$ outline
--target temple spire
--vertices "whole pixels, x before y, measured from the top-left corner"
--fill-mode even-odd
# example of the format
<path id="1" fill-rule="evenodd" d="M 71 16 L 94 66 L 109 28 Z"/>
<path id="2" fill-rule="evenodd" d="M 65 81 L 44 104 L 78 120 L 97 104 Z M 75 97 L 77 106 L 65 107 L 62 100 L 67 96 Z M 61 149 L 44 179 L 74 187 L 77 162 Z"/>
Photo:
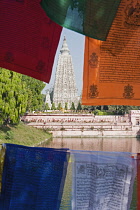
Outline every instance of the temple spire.
<path id="1" fill-rule="evenodd" d="M 60 51 L 62 55 L 65 55 L 68 54 L 66 55 L 70 54 L 69 48 L 68 47 L 65 36 L 64 37 L 64 38 L 61 50 Z"/>
<path id="2" fill-rule="evenodd" d="M 59 56 L 58 61 L 55 78 L 54 88 L 53 97 L 53 104 L 54 102 L 56 107 L 61 103 L 62 108 L 66 108 L 65 107 L 66 104 L 69 110 L 70 109 L 73 101 L 74 105 L 75 103 L 75 107 L 77 107 L 78 101 L 78 97 L 75 79 L 74 71 L 72 61 L 72 57 L 70 54 L 66 40 L 65 36 L 63 42 L 60 52 Z"/>

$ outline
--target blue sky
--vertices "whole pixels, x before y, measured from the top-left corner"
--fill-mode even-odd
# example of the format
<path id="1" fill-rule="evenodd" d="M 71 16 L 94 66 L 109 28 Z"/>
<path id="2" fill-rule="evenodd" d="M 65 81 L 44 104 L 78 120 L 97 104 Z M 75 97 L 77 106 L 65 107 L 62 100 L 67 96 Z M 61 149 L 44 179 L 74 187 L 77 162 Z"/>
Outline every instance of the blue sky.
<path id="1" fill-rule="evenodd" d="M 46 86 L 43 91 L 44 94 L 45 92 L 45 90 L 50 88 L 53 87 L 55 78 L 56 68 L 58 60 L 58 56 L 60 52 L 60 48 L 61 49 L 64 37 L 65 35 L 67 42 L 68 46 L 70 51 L 70 53 L 72 57 L 73 64 L 75 76 L 76 81 L 76 85 L 78 89 L 78 93 L 79 95 L 81 94 L 82 86 L 83 71 L 83 67 L 84 49 L 84 42 L 85 36 L 84 36 L 80 34 L 64 28 L 61 34 L 61 36 L 60 40 L 56 54 L 54 63 L 52 73 L 51 79 L 48 85 L 47 83 Z"/>

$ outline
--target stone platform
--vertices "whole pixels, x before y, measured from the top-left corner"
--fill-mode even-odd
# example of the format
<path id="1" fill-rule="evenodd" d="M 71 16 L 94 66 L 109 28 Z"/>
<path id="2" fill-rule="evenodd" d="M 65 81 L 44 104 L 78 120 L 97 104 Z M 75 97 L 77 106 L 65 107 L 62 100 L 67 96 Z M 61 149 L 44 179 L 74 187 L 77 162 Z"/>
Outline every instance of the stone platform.
<path id="1" fill-rule="evenodd" d="M 136 137 L 140 136 L 140 110 L 132 110 L 131 109 L 130 114 L 122 115 L 123 116 L 117 115 L 105 115 L 101 116 L 90 114 L 28 114 L 24 116 L 23 116 L 21 120 L 25 122 L 30 126 L 31 126 L 43 129 L 50 131 L 53 135 L 55 137 L 110 137 Z"/>

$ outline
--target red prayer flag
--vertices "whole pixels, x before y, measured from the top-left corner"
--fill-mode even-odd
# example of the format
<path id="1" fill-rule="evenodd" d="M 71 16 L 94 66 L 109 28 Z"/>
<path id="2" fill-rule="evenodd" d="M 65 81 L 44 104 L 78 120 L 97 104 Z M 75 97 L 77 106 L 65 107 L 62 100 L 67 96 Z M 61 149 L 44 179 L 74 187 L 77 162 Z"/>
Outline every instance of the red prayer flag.
<path id="1" fill-rule="evenodd" d="M 37 79 L 48 83 L 50 79 L 55 55 L 59 40 L 62 29 L 62 27 L 58 25 L 48 18 L 43 10 L 40 5 L 40 0 L 33 0 L 35 1 L 27 0 L 1 0 L 0 3 L 0 67 L 1 67 L 23 74 L 30 76 Z"/>

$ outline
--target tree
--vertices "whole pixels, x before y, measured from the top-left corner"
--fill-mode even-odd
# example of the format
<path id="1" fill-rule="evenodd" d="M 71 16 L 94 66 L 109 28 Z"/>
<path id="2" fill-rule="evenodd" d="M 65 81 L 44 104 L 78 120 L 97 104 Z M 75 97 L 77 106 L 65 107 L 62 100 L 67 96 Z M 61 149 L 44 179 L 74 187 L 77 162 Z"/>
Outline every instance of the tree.
<path id="1" fill-rule="evenodd" d="M 60 110 L 62 109 L 62 107 L 61 103 L 59 103 L 57 109 Z"/>
<path id="2" fill-rule="evenodd" d="M 56 110 L 55 104 L 53 102 L 52 105 L 51 110 Z"/>
<path id="3" fill-rule="evenodd" d="M 108 107 L 108 111 L 109 111 L 116 115 L 122 115 L 126 113 L 129 113 L 130 110 L 138 110 L 140 107 L 138 106 L 131 106 L 117 105 L 109 105 Z"/>
<path id="4" fill-rule="evenodd" d="M 53 102 L 53 98 L 54 88 L 50 88 L 49 93 L 50 91 L 50 96 L 51 104 Z"/>
<path id="5" fill-rule="evenodd" d="M 13 124 L 14 123 L 18 123 L 20 119 L 20 115 L 24 114 L 26 111 L 28 96 L 27 92 L 27 88 L 26 83 L 22 81 L 22 75 L 15 72 L 10 71 L 3 68 L 0 68 L 0 122 L 1 124 L 5 123 L 5 124 L 9 123 Z"/>
<path id="6" fill-rule="evenodd" d="M 65 110 L 68 110 L 68 103 L 66 101 L 65 106 Z"/>
<path id="7" fill-rule="evenodd" d="M 82 110 L 81 103 L 79 101 L 77 108 L 77 110 Z"/>
<path id="8" fill-rule="evenodd" d="M 44 106 L 44 96 L 45 95 L 41 94 L 41 92 L 44 88 L 45 87 L 45 83 L 36 79 L 35 79 L 31 77 L 25 76 L 27 75 L 22 75 L 22 81 L 26 82 L 27 86 L 27 92 L 29 96 L 30 94 L 30 97 L 28 99 L 27 110 L 29 111 L 38 110 L 42 110 Z"/>
<path id="9" fill-rule="evenodd" d="M 72 110 L 75 110 L 75 106 L 73 101 L 70 109 Z"/>
<path id="10" fill-rule="evenodd" d="M 46 103 L 44 109 L 46 110 L 50 110 L 50 108 L 48 104 L 49 103 Z"/>

